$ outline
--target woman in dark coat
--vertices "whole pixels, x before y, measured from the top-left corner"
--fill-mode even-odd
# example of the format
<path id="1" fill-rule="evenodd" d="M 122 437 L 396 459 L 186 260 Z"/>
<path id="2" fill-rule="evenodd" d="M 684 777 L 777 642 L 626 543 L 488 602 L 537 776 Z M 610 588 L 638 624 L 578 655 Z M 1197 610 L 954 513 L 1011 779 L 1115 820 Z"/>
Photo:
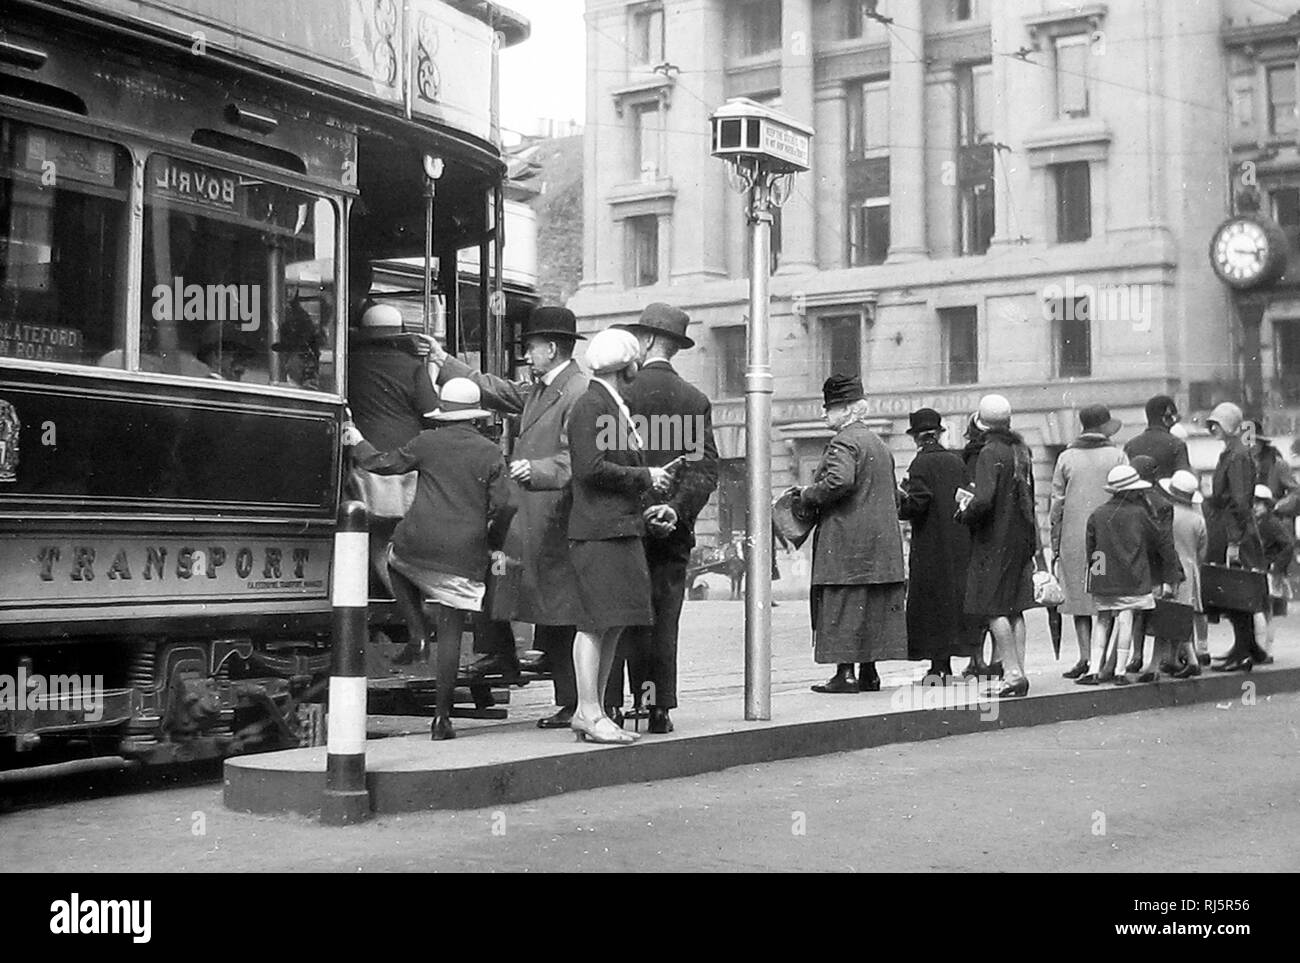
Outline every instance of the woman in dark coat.
<path id="1" fill-rule="evenodd" d="M 437 741 L 456 737 L 450 718 L 466 613 L 482 611 L 491 551 L 501 549 L 513 512 L 505 462 L 500 448 L 477 430 L 472 422 L 490 416 L 480 405 L 480 390 L 471 380 L 455 379 L 444 386 L 438 409 L 429 415 L 443 427 L 425 431 L 395 450 L 380 453 L 351 422 L 344 426 L 343 443 L 353 447 L 354 461 L 364 470 L 384 475 L 418 472 L 416 494 L 410 510 L 398 525 L 385 556 L 398 608 L 411 631 L 408 652 L 412 657 L 427 651 L 429 635 L 436 634 L 438 651 L 435 717 L 431 736 Z"/>
<path id="2" fill-rule="evenodd" d="M 837 672 L 828 682 L 812 687 L 815 692 L 839 693 L 880 690 L 875 661 L 906 658 L 905 590 L 901 535 L 897 518 L 898 495 L 892 454 L 882 440 L 864 424 L 867 410 L 859 377 L 832 376 L 823 386 L 827 425 L 837 432 L 826 448 L 811 485 L 795 490 L 797 511 L 819 517 L 813 544 L 811 607 L 816 663 L 836 663 Z M 860 663 L 861 674 L 855 679 L 854 663 Z"/>
<path id="3" fill-rule="evenodd" d="M 1021 436 L 1011 430 L 1011 404 L 1000 395 L 988 395 L 980 401 L 977 423 L 985 432 L 986 443 L 976 462 L 973 498 L 962 516 L 972 533 L 972 553 L 964 605 L 967 612 L 988 617 L 998 657 L 1004 666 L 1008 681 L 998 694 L 1003 697 L 1026 695 L 1029 683 L 1024 674 L 1025 638 L 1024 610 L 1033 606 L 1032 572 L 1038 541 L 1035 517 L 1032 456 Z"/>
<path id="4" fill-rule="evenodd" d="M 1213 436 L 1225 444 L 1214 472 L 1211 493 L 1204 501 L 1208 538 L 1207 561 L 1221 565 L 1238 563 L 1247 568 L 1261 570 L 1265 568 L 1263 547 L 1253 509 L 1256 466 L 1240 436 L 1243 425 L 1243 413 L 1237 405 L 1226 402 L 1217 406 L 1205 421 Z M 1255 663 L 1264 661 L 1268 655 L 1257 643 L 1252 613 L 1228 612 L 1228 617 L 1234 632 L 1233 645 L 1222 664 L 1213 668 L 1217 671 L 1249 671 Z"/>
<path id="5" fill-rule="evenodd" d="M 962 573 L 961 590 L 963 602 L 963 626 L 966 639 L 972 650 L 970 660 L 962 673 L 963 677 L 973 677 L 1002 676 L 1002 666 L 996 659 L 996 653 L 992 652 L 995 661 L 991 663 L 985 660 L 983 652 L 986 639 L 989 635 L 987 620 L 984 616 L 964 611 L 965 584 L 970 563 L 971 547 L 968 539 L 964 547 L 964 555 L 958 560 L 957 570 Z M 966 444 L 959 453 L 964 465 L 964 486 L 967 491 L 973 491 L 976 464 L 985 444 L 985 432 L 978 425 L 977 413 L 972 413 L 968 419 L 965 434 Z"/>
<path id="6" fill-rule="evenodd" d="M 635 741 L 636 735 L 624 732 L 606 715 L 602 699 L 616 656 L 620 636 L 625 626 L 652 625 L 651 580 L 642 540 L 646 532 L 641 497 L 651 489 L 666 491 L 672 478 L 668 469 L 644 466 L 643 444 L 619 391 L 636 377 L 640 346 L 634 334 L 611 327 L 595 335 L 584 356 L 594 375 L 586 391 L 573 406 L 568 427 L 571 454 L 573 502 L 569 518 L 570 552 L 582 614 L 574 640 L 573 655 L 578 703 L 570 724 L 581 740 L 624 745 Z"/>
<path id="7" fill-rule="evenodd" d="M 927 408 L 911 413 L 909 433 L 920 447 L 902 484 L 903 498 L 898 510 L 899 518 L 911 523 L 911 543 L 906 616 L 909 659 L 930 659 L 928 675 L 944 679 L 952 674 L 951 656 L 972 654 L 971 638 L 964 626 L 963 605 L 970 552 L 970 533 L 955 517 L 956 507 L 955 490 L 965 482 L 965 467 L 960 455 L 941 446 L 939 438 L 944 428 L 938 412 Z"/>

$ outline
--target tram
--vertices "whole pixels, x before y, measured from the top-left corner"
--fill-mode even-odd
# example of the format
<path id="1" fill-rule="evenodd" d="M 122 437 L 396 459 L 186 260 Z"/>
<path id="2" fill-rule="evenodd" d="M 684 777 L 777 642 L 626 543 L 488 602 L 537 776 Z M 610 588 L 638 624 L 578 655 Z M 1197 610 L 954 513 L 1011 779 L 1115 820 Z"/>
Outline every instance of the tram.
<path id="1" fill-rule="evenodd" d="M 502 263 L 505 200 L 496 100 L 497 52 L 528 37 L 528 21 L 485 0 L 7 0 L 0 12 L 0 786 L 43 774 L 188 761 L 314 741 L 329 663 L 331 548 L 343 474 L 340 432 L 345 410 L 348 331 L 376 265 L 412 265 L 420 309 L 413 325 L 461 350 L 464 286 L 455 267 L 467 249 L 479 259 L 476 338 L 485 370 L 506 370 Z"/>

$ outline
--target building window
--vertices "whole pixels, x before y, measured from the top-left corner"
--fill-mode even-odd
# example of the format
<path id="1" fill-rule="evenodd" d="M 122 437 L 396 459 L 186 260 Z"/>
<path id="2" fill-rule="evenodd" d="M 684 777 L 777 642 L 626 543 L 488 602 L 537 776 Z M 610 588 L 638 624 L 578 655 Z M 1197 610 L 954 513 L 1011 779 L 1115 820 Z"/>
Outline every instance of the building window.
<path id="1" fill-rule="evenodd" d="M 975 0 L 953 0 L 953 4 L 952 19 L 956 21 L 968 21 L 973 19 L 975 11 Z"/>
<path id="2" fill-rule="evenodd" d="M 658 216 L 651 215 L 626 218 L 625 223 L 625 286 L 630 288 L 654 285 L 659 281 L 659 262 L 658 251 L 659 231 Z"/>
<path id="3" fill-rule="evenodd" d="M 1290 253 L 1289 263 L 1295 266 L 1300 255 L 1300 188 L 1294 187 L 1276 188 L 1270 192 L 1273 219 L 1278 223 L 1286 236 Z M 1286 281 L 1294 276 L 1292 267 L 1288 267 Z"/>
<path id="4" fill-rule="evenodd" d="M 1279 388 L 1282 403 L 1286 405 L 1300 405 L 1300 320 L 1289 319 L 1274 321 L 1274 338 Z"/>
<path id="5" fill-rule="evenodd" d="M 657 103 L 635 105 L 630 111 L 632 124 L 632 148 L 630 154 L 629 179 L 635 181 L 652 181 L 659 177 L 661 112 Z"/>
<path id="6" fill-rule="evenodd" d="M 747 0 L 738 6 L 740 54 L 745 57 L 756 56 L 780 49 L 782 45 L 781 26 L 781 0 Z"/>
<path id="7" fill-rule="evenodd" d="M 1090 50 L 1090 37 L 1086 34 L 1071 34 L 1056 37 L 1054 41 L 1058 115 L 1062 117 L 1084 117 L 1089 115 L 1089 96 L 1088 65 Z"/>
<path id="8" fill-rule="evenodd" d="M 940 315 L 944 361 L 944 384 L 975 384 L 978 380 L 978 310 L 972 306 L 940 309 Z"/>
<path id="9" fill-rule="evenodd" d="M 861 376 L 861 316 L 855 313 L 850 315 L 830 316 L 822 319 L 821 324 L 823 334 L 824 356 L 823 369 L 826 377 L 837 375 L 853 377 Z"/>
<path id="10" fill-rule="evenodd" d="M 883 263 L 888 254 L 890 241 L 890 223 L 889 88 L 887 80 L 852 83 L 847 92 L 847 170 L 846 174 L 848 211 L 848 260 L 853 266 Z"/>
<path id="11" fill-rule="evenodd" d="M 715 340 L 719 360 L 718 377 L 718 392 L 721 397 L 735 397 L 745 394 L 745 379 L 747 344 L 747 329 L 742 326 L 715 328 Z"/>
<path id="12" fill-rule="evenodd" d="M 1279 137 L 1294 136 L 1300 128 L 1297 118 L 1296 64 L 1288 64 L 1269 67 L 1266 72 L 1268 103 L 1268 130 L 1271 135 Z"/>
<path id="13" fill-rule="evenodd" d="M 1062 243 L 1085 241 L 1091 237 L 1091 199 L 1089 162 L 1083 161 L 1054 165 L 1056 197 L 1057 241 Z"/>
<path id="14" fill-rule="evenodd" d="M 958 105 L 958 123 L 959 253 L 964 256 L 986 254 L 995 230 L 995 149 L 993 145 L 993 79 L 991 63 L 963 65 L 957 69 Z"/>
<path id="15" fill-rule="evenodd" d="M 1050 304 L 1055 336 L 1056 375 L 1062 378 L 1091 377 L 1091 331 L 1089 301 L 1085 296 L 1068 299 L 1057 299 Z"/>
<path id="16" fill-rule="evenodd" d="M 642 65 L 656 65 L 665 62 L 665 38 L 664 13 L 661 3 L 634 8 L 632 14 L 632 42 L 631 47 L 634 63 Z"/>

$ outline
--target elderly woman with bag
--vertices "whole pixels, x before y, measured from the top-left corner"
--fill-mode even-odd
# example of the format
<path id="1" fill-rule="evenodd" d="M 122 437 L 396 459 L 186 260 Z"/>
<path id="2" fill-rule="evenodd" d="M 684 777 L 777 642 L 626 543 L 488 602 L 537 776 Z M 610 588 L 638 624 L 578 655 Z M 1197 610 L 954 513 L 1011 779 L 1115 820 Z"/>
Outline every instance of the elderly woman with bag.
<path id="1" fill-rule="evenodd" d="M 838 375 L 827 379 L 823 387 L 827 423 L 836 433 L 826 447 L 811 485 L 796 490 L 798 511 L 805 516 L 816 514 L 819 520 L 814 535 L 810 602 L 816 663 L 837 665 L 835 676 L 812 689 L 820 693 L 853 693 L 880 690 L 880 679 L 875 666 L 876 661 L 906 658 L 905 581 L 901 534 L 897 518 L 898 496 L 893 455 L 883 441 L 864 424 L 868 413 L 861 378 Z M 855 678 L 854 663 L 860 664 L 860 672 Z"/>

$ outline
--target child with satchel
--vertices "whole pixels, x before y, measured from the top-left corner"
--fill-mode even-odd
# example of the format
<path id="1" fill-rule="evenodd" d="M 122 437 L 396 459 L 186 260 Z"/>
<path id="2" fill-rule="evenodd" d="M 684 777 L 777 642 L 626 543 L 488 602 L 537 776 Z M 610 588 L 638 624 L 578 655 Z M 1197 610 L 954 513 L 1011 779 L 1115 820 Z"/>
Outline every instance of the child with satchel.
<path id="1" fill-rule="evenodd" d="M 1189 471 L 1179 470 L 1171 478 L 1159 480 L 1159 485 L 1169 497 L 1173 507 L 1173 540 L 1185 578 L 1179 585 L 1171 601 L 1191 609 L 1193 616 L 1188 622 L 1188 631 L 1172 641 L 1176 647 L 1170 659 L 1175 664 L 1184 663 L 1172 673 L 1175 678 L 1187 678 L 1201 675 L 1201 669 L 1192 629 L 1196 616 L 1203 612 L 1200 588 L 1200 571 L 1208 552 L 1208 536 L 1206 524 L 1199 506 L 1203 501 L 1196 476 Z M 1138 681 L 1155 681 L 1156 672 L 1152 671 L 1159 663 L 1153 660 Z"/>
<path id="2" fill-rule="evenodd" d="M 1154 610 L 1156 587 L 1163 598 L 1173 594 L 1173 585 L 1179 581 L 1179 562 L 1171 539 L 1163 537 L 1159 523 L 1147 505 L 1145 493 L 1150 487 L 1130 465 L 1119 465 L 1110 470 L 1105 488 L 1113 497 L 1089 516 L 1086 528 L 1086 548 L 1089 565 L 1087 586 L 1099 612 L 1093 624 L 1091 665 L 1099 668 L 1075 680 L 1077 684 L 1094 685 L 1106 680 L 1100 671 L 1106 664 L 1107 649 L 1112 627 L 1116 629 L 1117 660 L 1114 682 L 1117 686 L 1131 684 L 1124 672 L 1132 644 L 1134 612 Z"/>

